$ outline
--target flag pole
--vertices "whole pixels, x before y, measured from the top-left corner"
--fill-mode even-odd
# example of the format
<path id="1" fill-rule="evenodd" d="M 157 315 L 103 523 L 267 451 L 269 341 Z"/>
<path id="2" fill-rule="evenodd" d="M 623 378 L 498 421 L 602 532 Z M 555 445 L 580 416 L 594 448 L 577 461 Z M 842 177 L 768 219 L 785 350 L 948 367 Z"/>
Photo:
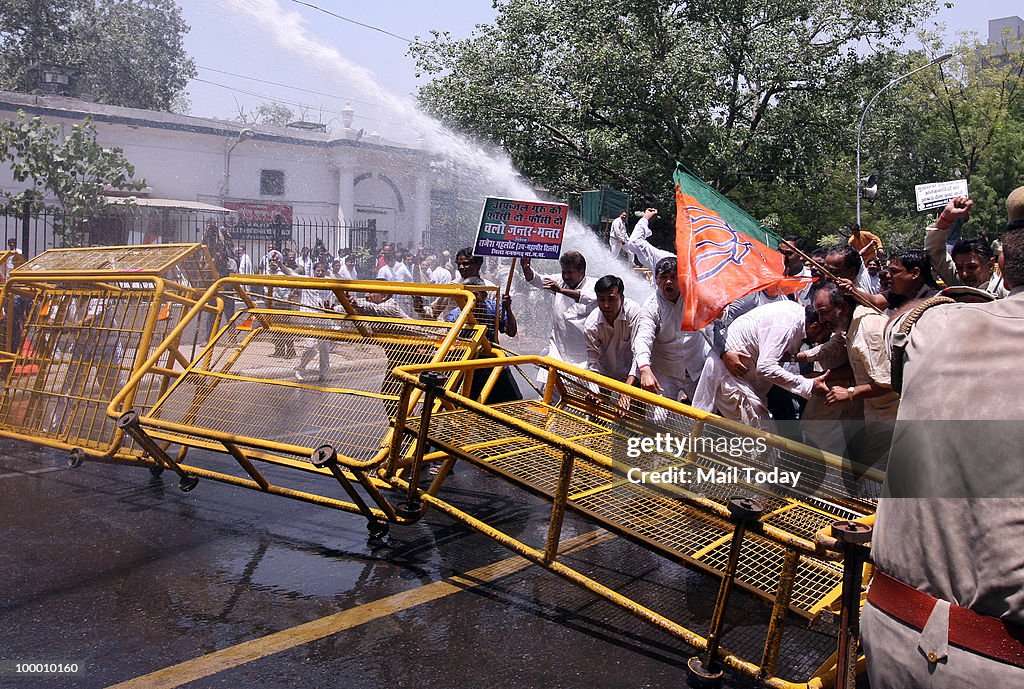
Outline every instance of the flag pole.
<path id="1" fill-rule="evenodd" d="M 823 274 L 834 282 L 838 283 L 839 278 L 824 265 L 805 253 L 791 242 L 787 242 L 804 261 L 813 265 Z M 857 302 L 872 309 L 877 313 L 882 314 L 882 310 L 875 305 L 856 291 L 856 286 L 855 284 L 851 295 Z"/>
<path id="2" fill-rule="evenodd" d="M 505 288 L 504 294 L 508 294 L 510 291 L 515 271 L 517 265 L 518 259 L 517 257 L 512 257 L 509 273 Z"/>
<path id="3" fill-rule="evenodd" d="M 512 258 L 512 259 L 504 293 L 498 296 L 502 297 L 509 294 L 518 260 L 517 256 Z M 502 299 L 499 298 L 496 307 L 496 317 L 497 321 L 495 325 L 495 330 L 500 331 L 501 324 L 503 321 Z"/>

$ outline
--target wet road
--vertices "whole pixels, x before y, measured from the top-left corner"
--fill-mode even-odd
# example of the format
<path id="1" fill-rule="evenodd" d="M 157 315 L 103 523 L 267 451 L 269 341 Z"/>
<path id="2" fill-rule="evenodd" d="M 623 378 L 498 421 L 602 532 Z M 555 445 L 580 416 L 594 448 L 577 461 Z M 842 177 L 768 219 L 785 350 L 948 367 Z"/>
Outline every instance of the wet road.
<path id="1" fill-rule="evenodd" d="M 677 640 L 518 557 L 442 515 L 431 513 L 417 525 L 393 527 L 387 541 L 370 544 L 361 518 L 205 480 L 190 494 L 178 491 L 173 473 L 154 479 L 146 470 L 89 463 L 68 470 L 62 453 L 0 439 L 0 659 L 6 664 L 0 687 L 221 687 L 547 687 L 686 687 L 685 659 L 694 653 Z M 578 568 L 682 613 L 708 614 L 717 584 L 615 538 L 571 556 Z M 548 507 L 493 479 L 461 466 L 443 493 L 451 501 L 534 544 L 544 541 Z M 11 675 L 10 661 L 80 663 L 81 675 L 36 677 Z M 747 611 L 741 606 L 726 641 L 739 646 L 746 617 L 762 619 L 767 609 L 755 603 Z M 562 538 L 584 540 L 595 528 L 569 518 Z M 731 676 L 726 687 L 753 686 L 747 680 Z"/>

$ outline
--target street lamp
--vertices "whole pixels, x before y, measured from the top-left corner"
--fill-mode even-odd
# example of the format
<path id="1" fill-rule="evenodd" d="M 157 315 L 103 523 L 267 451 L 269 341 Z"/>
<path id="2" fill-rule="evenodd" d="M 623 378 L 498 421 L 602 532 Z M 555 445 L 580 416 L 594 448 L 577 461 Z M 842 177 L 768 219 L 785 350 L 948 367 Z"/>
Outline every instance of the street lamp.
<path id="1" fill-rule="evenodd" d="M 221 192 L 222 199 L 230 195 L 230 165 L 231 153 L 238 144 L 244 141 L 254 138 L 257 132 L 250 128 L 244 128 L 238 134 L 234 142 L 226 149 L 225 158 L 224 174 Z"/>
<path id="2" fill-rule="evenodd" d="M 892 80 L 878 91 L 872 98 L 864 109 L 858 128 L 857 139 L 856 168 L 856 224 L 859 230 L 861 223 L 861 143 L 862 131 L 865 119 L 868 113 L 881 94 L 890 88 L 913 75 L 929 68 L 940 64 L 952 58 L 952 53 L 938 57 L 926 64 Z"/>

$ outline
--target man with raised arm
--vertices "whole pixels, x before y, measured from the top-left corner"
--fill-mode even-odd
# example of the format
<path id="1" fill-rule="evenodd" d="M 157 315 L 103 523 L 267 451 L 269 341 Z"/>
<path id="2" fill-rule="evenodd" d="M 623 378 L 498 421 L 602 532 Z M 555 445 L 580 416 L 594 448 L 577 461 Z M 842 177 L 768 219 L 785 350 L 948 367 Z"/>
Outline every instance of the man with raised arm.
<path id="1" fill-rule="evenodd" d="M 926 228 L 924 246 L 936 275 L 948 286 L 964 285 L 984 290 L 999 298 L 1005 297 L 1008 292 L 1004 285 L 1002 277 L 996 271 L 996 258 L 989 242 L 981 238 L 960 240 L 953 247 L 951 253 L 946 250 L 948 234 L 955 223 L 968 220 L 974 202 L 966 197 L 956 197 L 948 202 L 934 222 Z"/>
<path id="2" fill-rule="evenodd" d="M 584 332 L 586 319 L 596 306 L 595 279 L 586 275 L 586 258 L 576 250 L 562 254 L 559 260 L 561 273 L 557 275 L 542 275 L 534 272 L 530 258 L 523 258 L 520 262 L 525 280 L 534 287 L 547 291 L 554 295 L 552 307 L 552 329 L 546 355 L 564 362 L 585 368 L 588 361 L 587 341 Z"/>

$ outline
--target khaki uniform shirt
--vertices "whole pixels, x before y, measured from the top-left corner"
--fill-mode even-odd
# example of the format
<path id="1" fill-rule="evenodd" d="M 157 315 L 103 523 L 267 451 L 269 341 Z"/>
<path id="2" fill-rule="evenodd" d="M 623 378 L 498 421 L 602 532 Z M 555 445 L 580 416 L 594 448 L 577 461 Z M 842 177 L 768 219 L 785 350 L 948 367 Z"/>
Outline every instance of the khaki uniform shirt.
<path id="1" fill-rule="evenodd" d="M 850 325 L 846 333 L 846 347 L 856 386 L 872 383 L 887 387 L 891 387 L 889 350 L 886 345 L 885 336 L 886 317 L 865 306 L 857 306 L 854 311 Z M 899 405 L 899 396 L 891 391 L 881 396 L 872 398 L 864 397 L 864 421 L 895 421 Z"/>
<path id="2" fill-rule="evenodd" d="M 1020 354 L 1024 340 L 1024 286 L 1012 290 L 1007 298 L 989 303 L 940 305 L 927 311 L 912 329 L 907 344 L 902 395 L 883 497 L 879 503 L 873 542 L 874 561 L 880 569 L 923 592 L 986 615 L 1024 624 L 1024 423 L 1024 368 Z"/>

